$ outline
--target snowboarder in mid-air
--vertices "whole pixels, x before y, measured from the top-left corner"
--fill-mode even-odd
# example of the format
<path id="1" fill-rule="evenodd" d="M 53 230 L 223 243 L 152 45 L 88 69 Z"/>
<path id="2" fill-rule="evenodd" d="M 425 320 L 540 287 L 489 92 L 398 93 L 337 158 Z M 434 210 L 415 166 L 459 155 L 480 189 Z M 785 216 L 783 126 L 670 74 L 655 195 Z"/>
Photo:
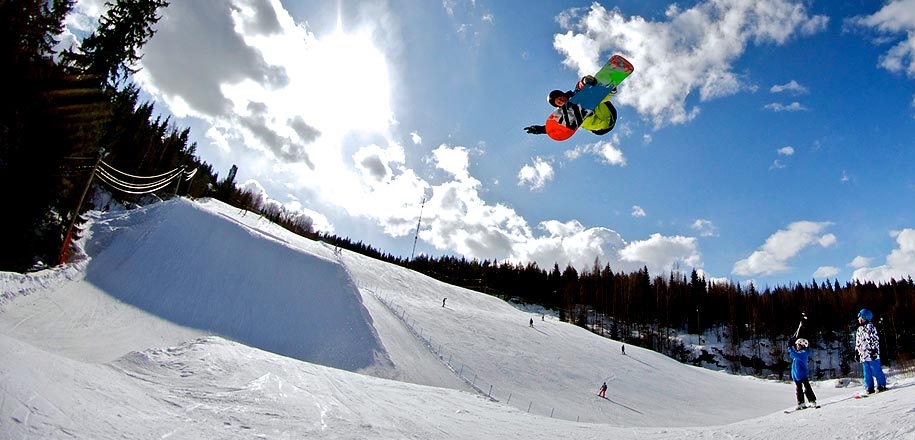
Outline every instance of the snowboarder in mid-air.
<path id="1" fill-rule="evenodd" d="M 610 132 L 615 126 L 617 115 L 617 110 L 609 100 L 603 102 L 594 109 L 583 109 L 568 100 L 586 86 L 597 84 L 597 80 L 594 76 L 588 75 L 580 79 L 574 91 L 568 91 L 554 90 L 549 93 L 547 100 L 550 105 L 560 110 L 564 115 L 563 121 L 574 121 L 583 117 L 580 127 L 598 135 L 603 135 Z M 547 130 L 545 125 L 532 125 L 524 128 L 528 134 L 546 134 Z M 612 94 L 615 94 L 617 90 L 614 86 Z"/>
<path id="2" fill-rule="evenodd" d="M 548 103 L 556 109 L 547 117 L 544 125 L 533 125 L 523 128 L 529 134 L 547 134 L 552 140 L 563 141 L 568 139 L 580 128 L 603 136 L 614 128 L 617 118 L 617 112 L 610 100 L 617 92 L 617 86 L 634 71 L 633 65 L 621 55 L 614 55 L 593 75 L 588 75 L 581 78 L 573 91 L 552 90 L 547 97 Z"/>

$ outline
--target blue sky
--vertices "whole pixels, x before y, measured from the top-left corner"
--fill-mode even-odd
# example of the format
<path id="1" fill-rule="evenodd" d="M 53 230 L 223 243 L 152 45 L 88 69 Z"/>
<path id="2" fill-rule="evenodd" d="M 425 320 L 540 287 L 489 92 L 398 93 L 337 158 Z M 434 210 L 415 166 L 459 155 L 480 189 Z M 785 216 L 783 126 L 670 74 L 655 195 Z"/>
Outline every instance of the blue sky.
<path id="1" fill-rule="evenodd" d="M 780 0 L 567 2 L 563 1 L 334 1 L 172 0 L 147 47 L 136 79 L 160 110 L 191 129 L 200 156 L 225 175 L 231 164 L 239 164 L 238 182 L 277 203 L 311 214 L 319 229 L 361 240 L 396 255 L 411 256 L 421 200 L 426 200 L 416 253 L 566 266 L 591 267 L 596 259 L 622 272 L 647 266 L 653 274 L 698 268 L 708 277 L 767 286 L 815 280 L 885 280 L 915 273 L 915 0 L 875 1 Z M 571 89 L 581 74 L 592 73 L 615 52 L 626 56 L 636 67 L 614 100 L 620 114 L 616 129 L 602 138 L 583 131 L 564 143 L 525 133 L 522 127 L 543 122 L 551 109 L 544 99 L 552 88 Z M 74 33 L 100 12 L 102 0 L 82 0 L 69 24 Z"/>

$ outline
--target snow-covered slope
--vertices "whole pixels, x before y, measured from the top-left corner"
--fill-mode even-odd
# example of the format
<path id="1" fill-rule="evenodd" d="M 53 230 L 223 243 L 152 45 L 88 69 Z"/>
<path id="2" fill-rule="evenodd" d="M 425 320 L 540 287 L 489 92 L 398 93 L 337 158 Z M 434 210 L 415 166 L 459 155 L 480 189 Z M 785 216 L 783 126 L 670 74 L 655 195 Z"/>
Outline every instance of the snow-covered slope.
<path id="1" fill-rule="evenodd" d="M 302 437 L 355 438 L 545 438 L 568 437 L 676 438 L 722 434 L 748 438 L 778 438 L 798 430 L 834 438 L 853 438 L 851 432 L 898 439 L 915 432 L 911 405 L 915 392 L 910 381 L 894 379 L 897 390 L 865 400 L 847 399 L 857 390 L 820 386 L 816 390 L 825 408 L 787 415 L 780 412 L 794 403 L 794 387 L 685 366 L 653 352 L 629 346 L 622 356 L 619 343 L 562 322 L 531 315 L 493 297 L 450 286 L 410 271 L 296 236 L 260 218 L 214 201 L 174 200 L 137 211 L 97 214 L 83 244 L 88 258 L 69 267 L 30 275 L 1 274 L 0 316 L 0 438 L 82 438 L 149 437 L 196 438 Z M 609 383 L 608 400 L 595 396 L 602 381 Z M 905 420 L 884 427 L 880 414 Z"/>

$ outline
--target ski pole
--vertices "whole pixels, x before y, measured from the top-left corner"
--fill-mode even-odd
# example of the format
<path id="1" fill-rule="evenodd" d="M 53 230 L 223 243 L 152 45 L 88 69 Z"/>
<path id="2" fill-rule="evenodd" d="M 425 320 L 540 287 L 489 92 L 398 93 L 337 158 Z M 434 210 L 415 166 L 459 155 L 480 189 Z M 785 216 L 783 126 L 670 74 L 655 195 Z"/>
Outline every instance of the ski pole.
<path id="1" fill-rule="evenodd" d="M 799 336 L 799 332 L 803 324 L 804 320 L 808 319 L 807 318 L 805 313 L 803 312 L 800 314 L 802 315 L 802 319 L 800 321 L 797 329 L 795 333 L 792 338 L 796 338 Z"/>

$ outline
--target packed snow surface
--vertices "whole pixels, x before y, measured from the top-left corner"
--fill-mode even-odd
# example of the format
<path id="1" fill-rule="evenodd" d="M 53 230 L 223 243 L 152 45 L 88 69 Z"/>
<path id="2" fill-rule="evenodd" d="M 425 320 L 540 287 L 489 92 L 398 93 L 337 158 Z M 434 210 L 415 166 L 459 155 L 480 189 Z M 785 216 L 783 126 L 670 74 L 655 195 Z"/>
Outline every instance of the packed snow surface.
<path id="1" fill-rule="evenodd" d="M 521 310 L 497 298 L 442 283 L 414 272 L 297 236 L 257 216 L 211 200 L 196 202 L 179 199 L 136 210 L 94 214 L 80 243 L 85 253 L 66 266 L 26 275 L 0 273 L 0 438 L 179 438 L 365 438 L 378 439 L 607 438 L 640 439 L 735 438 L 783 440 L 787 438 L 915 439 L 915 381 L 891 374 L 889 392 L 854 400 L 859 387 L 839 388 L 834 381 L 814 384 L 822 408 L 786 414 L 782 411 L 794 406 L 794 385 L 744 377 L 683 365 L 662 355 L 629 345 L 622 355 L 621 344 L 548 316 Z M 608 383 L 607 399 L 596 396 L 602 382 Z"/>

